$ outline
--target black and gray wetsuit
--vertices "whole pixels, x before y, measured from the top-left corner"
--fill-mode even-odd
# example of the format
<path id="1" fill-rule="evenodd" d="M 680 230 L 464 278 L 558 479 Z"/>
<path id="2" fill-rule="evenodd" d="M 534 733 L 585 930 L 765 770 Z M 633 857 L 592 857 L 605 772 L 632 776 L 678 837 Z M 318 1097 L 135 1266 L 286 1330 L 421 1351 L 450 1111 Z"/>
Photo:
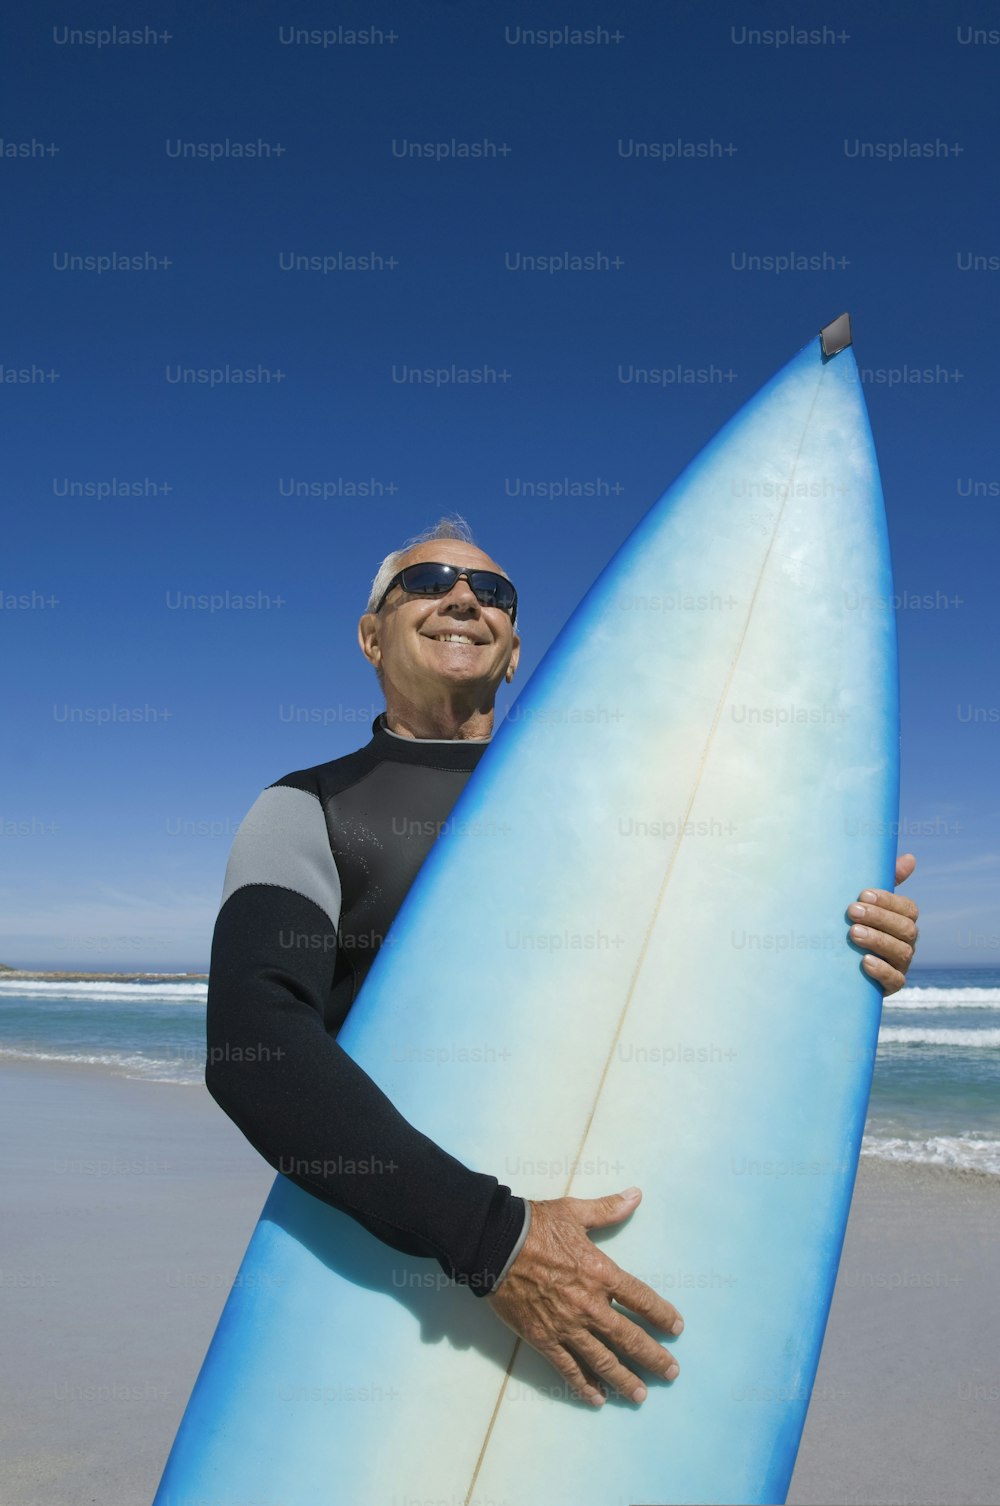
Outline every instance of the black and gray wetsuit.
<path id="1" fill-rule="evenodd" d="M 213 940 L 208 998 L 206 1083 L 210 1093 L 267 1161 L 303 1189 L 351 1215 L 384 1243 L 411 1254 L 436 1258 L 447 1274 L 482 1296 L 494 1289 L 520 1250 L 530 1223 L 530 1205 L 492 1176 L 472 1171 L 412 1126 L 335 1040 L 398 908 L 488 741 L 414 740 L 390 732 L 381 713 L 368 745 L 344 757 L 286 776 L 260 794 L 234 840 Z M 365 1166 L 367 1175 L 338 1169 L 344 1165 Z M 383 1175 L 371 1174 L 377 1164 L 396 1168 Z"/>

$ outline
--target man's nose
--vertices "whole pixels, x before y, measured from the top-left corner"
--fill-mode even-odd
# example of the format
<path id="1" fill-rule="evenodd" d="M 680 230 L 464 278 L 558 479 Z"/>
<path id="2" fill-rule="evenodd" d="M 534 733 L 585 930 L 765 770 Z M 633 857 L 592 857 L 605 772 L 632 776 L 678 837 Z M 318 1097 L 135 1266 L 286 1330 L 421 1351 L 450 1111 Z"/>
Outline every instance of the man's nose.
<path id="1" fill-rule="evenodd" d="M 451 606 L 467 606 L 478 607 L 479 603 L 466 577 L 461 575 L 456 581 L 448 593 L 441 598 L 441 604 L 447 604 Z"/>

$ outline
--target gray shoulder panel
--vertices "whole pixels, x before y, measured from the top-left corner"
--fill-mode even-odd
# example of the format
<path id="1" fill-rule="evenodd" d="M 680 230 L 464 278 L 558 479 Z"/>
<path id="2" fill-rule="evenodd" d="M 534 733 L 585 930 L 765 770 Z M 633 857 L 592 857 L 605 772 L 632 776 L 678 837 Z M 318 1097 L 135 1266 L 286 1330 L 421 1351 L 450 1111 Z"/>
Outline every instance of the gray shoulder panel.
<path id="1" fill-rule="evenodd" d="M 221 905 L 237 890 L 251 884 L 271 885 L 295 891 L 314 902 L 328 916 L 335 931 L 338 926 L 341 906 L 341 883 L 331 849 L 321 803 L 315 795 L 292 787 L 279 785 L 266 789 L 258 798 L 241 824 L 234 840 L 226 872 Z"/>

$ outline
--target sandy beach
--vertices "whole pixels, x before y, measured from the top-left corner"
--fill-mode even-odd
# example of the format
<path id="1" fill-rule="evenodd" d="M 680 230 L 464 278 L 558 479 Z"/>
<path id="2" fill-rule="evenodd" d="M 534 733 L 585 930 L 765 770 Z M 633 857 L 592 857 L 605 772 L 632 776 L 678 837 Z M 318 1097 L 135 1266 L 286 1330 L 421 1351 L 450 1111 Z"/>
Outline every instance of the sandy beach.
<path id="1" fill-rule="evenodd" d="M 91 1069 L 21 1063 L 0 1068 L 0 1127 L 5 1187 L 0 1263 L 6 1321 L 0 1415 L 4 1506 L 141 1506 L 151 1500 L 184 1406 L 273 1174 L 200 1087 L 143 1082 Z M 865 1159 L 862 1164 L 825 1346 L 789 1500 L 795 1503 L 988 1503 L 996 1500 L 1000 1481 L 1000 1357 L 995 1340 L 995 1264 L 1000 1232 L 1000 1179 Z"/>

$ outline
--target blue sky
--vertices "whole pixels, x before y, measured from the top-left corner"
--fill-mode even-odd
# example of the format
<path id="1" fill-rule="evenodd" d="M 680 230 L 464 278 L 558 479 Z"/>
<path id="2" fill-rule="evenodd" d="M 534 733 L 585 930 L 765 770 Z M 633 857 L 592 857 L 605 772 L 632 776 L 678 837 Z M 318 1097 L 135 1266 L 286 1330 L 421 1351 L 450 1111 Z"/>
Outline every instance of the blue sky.
<path id="1" fill-rule="evenodd" d="M 501 0 L 354 5 L 62 7 L 55 18 L 32 8 L 4 22 L 4 377 L 3 744 L 1 961 L 21 965 L 204 966 L 229 844 L 239 820 L 264 784 L 365 742 L 378 688 L 353 639 L 369 580 L 381 556 L 445 511 L 459 510 L 519 584 L 523 615 L 522 683 L 604 563 L 697 448 L 825 322 L 850 308 L 885 487 L 900 608 L 904 848 L 917 852 L 922 962 L 1000 963 L 999 703 L 994 600 L 1000 508 L 995 376 L 1000 240 L 995 184 L 999 46 L 988 6 L 637 3 L 509 4 Z M 711 380 L 645 388 L 620 379 L 631 364 L 708 372 Z M 414 384 L 412 369 L 457 367 L 497 374 L 464 386 Z M 176 382 L 178 368 L 270 373 L 255 384 Z M 526 271 L 523 257 L 597 257 L 598 270 Z M 596 28 L 592 42 L 526 40 L 527 29 Z M 73 30 L 139 29 L 142 41 L 73 39 Z M 179 608 L 180 597 L 228 593 L 226 609 Z M 756 270 L 751 258 L 814 258 L 804 269 Z M 531 495 L 531 486 L 568 480 L 580 496 Z M 96 257 L 138 258 L 138 265 L 97 271 Z M 413 155 L 411 144 L 444 143 L 434 157 Z M 328 29 L 325 45 L 292 35 Z M 777 43 L 790 27 L 815 38 Z M 307 482 L 321 495 L 286 495 Z"/>

